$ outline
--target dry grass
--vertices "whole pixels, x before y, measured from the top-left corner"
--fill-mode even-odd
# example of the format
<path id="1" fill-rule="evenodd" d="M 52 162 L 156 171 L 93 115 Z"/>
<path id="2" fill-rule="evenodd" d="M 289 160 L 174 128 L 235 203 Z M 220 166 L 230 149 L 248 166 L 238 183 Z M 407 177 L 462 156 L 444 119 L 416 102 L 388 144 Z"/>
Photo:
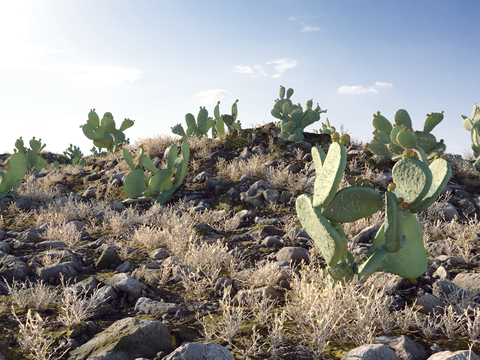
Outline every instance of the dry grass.
<path id="1" fill-rule="evenodd" d="M 259 176 L 261 175 L 264 169 L 264 165 L 268 160 L 265 155 L 257 154 L 253 154 L 249 159 L 245 160 L 234 160 L 227 162 L 225 159 L 221 158 L 218 160 L 215 166 L 218 174 L 222 177 L 227 178 L 233 181 L 238 181 L 243 175 L 247 175 L 248 177 Z"/>
<path id="2" fill-rule="evenodd" d="M 170 135 L 162 134 L 156 136 L 152 138 L 142 138 L 138 139 L 135 143 L 135 147 L 137 148 L 142 144 L 146 154 L 151 158 L 162 157 L 165 149 L 173 144 L 180 144 L 180 139 L 175 135 Z"/>
<path id="3" fill-rule="evenodd" d="M 76 247 L 81 238 L 81 234 L 73 223 L 67 223 L 65 222 L 57 226 L 55 223 L 50 223 L 46 228 L 46 230 L 41 236 L 43 239 L 48 240 L 62 241 L 66 244 L 68 248 L 72 249 Z"/>
<path id="4" fill-rule="evenodd" d="M 60 346 L 54 347 L 54 341 L 52 336 L 47 333 L 45 328 L 49 322 L 40 317 L 39 313 L 33 313 L 29 309 L 25 318 L 25 323 L 21 321 L 12 307 L 12 314 L 19 325 L 19 329 L 17 337 L 17 341 L 25 354 L 28 353 L 27 357 L 37 360 L 57 360 L 61 359 L 68 349 L 63 352 L 59 352 Z"/>
<path id="5" fill-rule="evenodd" d="M 4 279 L 7 288 L 10 296 L 11 296 L 14 303 L 21 309 L 27 308 L 27 306 L 36 310 L 43 310 L 50 304 L 56 301 L 58 294 L 54 287 L 44 284 L 42 280 L 38 282 L 34 283 L 27 279 L 26 282 L 19 282 L 14 279 L 11 285 Z"/>
<path id="6" fill-rule="evenodd" d="M 263 168 L 263 176 L 270 186 L 276 189 L 295 189 L 295 186 L 301 176 L 300 174 L 295 174 L 290 171 L 284 170 L 287 166 L 286 164 L 282 164 L 276 167 L 271 167 Z"/>

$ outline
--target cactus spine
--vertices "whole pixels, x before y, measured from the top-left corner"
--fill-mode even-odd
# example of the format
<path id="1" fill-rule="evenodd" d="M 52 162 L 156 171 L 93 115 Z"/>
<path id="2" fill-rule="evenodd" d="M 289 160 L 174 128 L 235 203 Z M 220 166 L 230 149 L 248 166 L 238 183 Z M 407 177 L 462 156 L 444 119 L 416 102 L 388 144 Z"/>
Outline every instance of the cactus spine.
<path id="1" fill-rule="evenodd" d="M 307 109 L 304 111 L 300 104 L 294 105 L 290 99 L 293 94 L 294 90 L 290 88 L 287 90 L 285 99 L 285 88 L 281 85 L 279 93 L 280 98 L 275 101 L 274 107 L 271 111 L 272 116 L 280 120 L 275 125 L 281 129 L 279 136 L 286 140 L 295 142 L 304 140 L 303 132 L 306 127 L 312 124 L 320 119 L 320 114 L 325 112 L 328 110 L 322 110 L 319 105 L 313 110 L 313 100 L 307 101 L 306 106 Z"/>
<path id="2" fill-rule="evenodd" d="M 428 166 L 419 159 L 407 158 L 400 160 L 392 171 L 395 184 L 390 184 L 385 194 L 385 220 L 366 256 L 358 262 L 354 261 L 352 254 L 347 250 L 347 240 L 340 223 L 354 221 L 373 214 L 383 206 L 383 197 L 368 185 L 368 181 L 352 178 L 348 182 L 353 186 L 337 191 L 345 170 L 346 162 L 346 153 L 343 145 L 349 141 L 346 137 L 339 139 L 338 133 L 332 133 L 333 142 L 327 154 L 319 147 L 312 148 L 312 156 L 316 171 L 316 178 L 313 196 L 306 194 L 299 196 L 296 202 L 297 214 L 302 225 L 321 251 L 327 263 L 327 270 L 332 281 L 349 281 L 355 274 L 362 278 L 366 278 L 376 271 L 386 271 L 407 278 L 416 278 L 426 270 L 427 259 L 423 245 L 423 236 L 421 228 L 414 214 L 425 209 L 435 201 L 447 183 L 451 175 L 451 168 L 447 161 L 441 158 L 435 160 Z"/>

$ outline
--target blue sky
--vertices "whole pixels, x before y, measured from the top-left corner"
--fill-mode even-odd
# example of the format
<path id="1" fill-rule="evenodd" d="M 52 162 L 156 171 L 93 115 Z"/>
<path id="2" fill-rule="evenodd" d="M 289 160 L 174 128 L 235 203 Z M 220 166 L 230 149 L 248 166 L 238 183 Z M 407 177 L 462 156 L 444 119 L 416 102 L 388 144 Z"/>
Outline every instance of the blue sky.
<path id="1" fill-rule="evenodd" d="M 480 1 L 372 1 L 366 0 L 324 1 L 264 0 L 260 1 L 104 0 L 64 0 L 8 1 L 0 0 L 0 91 L 1 153 L 12 152 L 15 140 L 20 136 L 27 140 L 35 136 L 47 144 L 46 150 L 61 154 L 72 142 L 88 156 L 93 145 L 83 134 L 79 126 L 85 122 L 89 109 L 95 108 L 101 117 L 106 110 L 113 114 L 118 124 L 126 117 L 137 120 L 125 133 L 132 141 L 161 134 L 171 134 L 170 128 L 178 123 L 184 124 L 185 113 L 197 114 L 200 106 L 205 106 L 211 115 L 218 99 L 222 113 L 230 113 L 231 104 L 238 98 L 239 117 L 243 128 L 275 121 L 270 114 L 280 85 L 294 88 L 293 102 L 303 104 L 311 98 L 327 111 L 319 122 L 306 129 L 319 128 L 326 117 L 338 129 L 342 123 L 352 136 L 366 143 L 372 138 L 372 114 L 379 110 L 391 121 L 397 109 L 404 108 L 411 114 L 414 130 L 422 130 L 426 113 L 445 110 L 445 119 L 432 132 L 439 139 L 444 138 L 448 152 L 460 154 L 470 149 L 470 134 L 462 126 L 461 114 L 470 116 L 474 103 L 480 102 L 479 80 L 480 58 L 478 18 Z"/>

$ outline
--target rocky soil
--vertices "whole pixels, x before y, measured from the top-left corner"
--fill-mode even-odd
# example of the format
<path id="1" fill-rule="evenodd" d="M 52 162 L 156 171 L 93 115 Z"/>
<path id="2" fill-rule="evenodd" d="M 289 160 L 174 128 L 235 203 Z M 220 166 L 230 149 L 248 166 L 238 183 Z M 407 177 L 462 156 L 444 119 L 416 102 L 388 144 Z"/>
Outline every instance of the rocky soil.
<path id="1" fill-rule="evenodd" d="M 295 199 L 303 192 L 313 193 L 315 173 L 310 150 L 314 144 L 328 149 L 330 136 L 307 133 L 305 142 L 289 143 L 277 138 L 277 130 L 271 123 L 261 127 L 235 132 L 222 141 L 209 141 L 197 148 L 191 143 L 192 157 L 184 183 L 164 207 L 180 218 L 185 212 L 185 237 L 192 229 L 197 250 L 215 244 L 243 265 L 234 271 L 221 262 L 212 284 L 198 290 L 208 273 L 183 262 L 180 249 L 176 255 L 173 247 L 150 246 L 137 237 L 147 235 L 145 228 L 156 227 L 160 233 L 168 229 L 160 207 L 147 198 L 126 199 L 121 190 L 128 168 L 120 155 L 103 158 L 86 157 L 87 166 L 56 170 L 51 167 L 25 180 L 18 196 L 2 198 L 0 202 L 0 293 L 0 359 L 26 359 L 18 338 L 19 324 L 12 312 L 12 306 L 19 321 L 25 323 L 33 304 L 20 308 L 13 298 L 10 290 L 21 282 L 33 288 L 40 282 L 54 288 L 67 281 L 72 291 L 95 293 L 92 315 L 71 326 L 60 323 L 62 297 L 38 311 L 46 334 L 52 339 L 63 359 L 267 359 L 313 359 L 292 320 L 283 321 L 286 331 L 281 347 L 274 352 L 271 342 L 274 314 L 286 309 L 286 300 L 292 290 L 292 277 L 310 262 L 320 269 L 325 265 L 308 235 L 295 220 Z M 447 155 L 454 172 L 441 199 L 419 217 L 423 226 L 430 263 L 427 272 L 419 278 L 409 280 L 388 276 L 390 312 L 399 314 L 414 303 L 419 313 L 432 319 L 457 301 L 469 301 L 469 319 L 475 318 L 475 308 L 480 307 L 480 288 L 478 223 L 476 217 L 480 209 L 480 176 L 468 161 L 457 155 Z M 374 329 L 371 343 L 360 346 L 349 338 L 343 343 L 331 338 L 322 356 L 329 359 L 477 359 L 476 355 L 467 351 L 471 345 L 474 352 L 480 355 L 480 348 L 467 338 L 467 318 L 449 339 L 440 329 L 428 338 L 418 326 L 405 330 L 396 328 L 387 335 L 380 326 Z M 241 302 L 250 293 L 256 293 L 258 303 L 264 299 L 274 301 L 266 324 L 246 318 L 229 342 L 217 334 L 206 340 L 201 319 L 225 320 L 225 296 L 236 309 L 252 306 Z M 349 148 L 348 175 L 369 177 L 375 189 L 382 193 L 391 179 L 392 163 L 382 161 L 360 145 Z M 379 226 L 375 219 L 368 219 L 347 232 L 350 250 L 357 257 L 367 251 Z M 253 161 L 257 157 L 264 157 L 266 170 L 250 175 L 246 172 L 233 180 L 216 166 L 221 158 L 226 169 L 228 163 Z M 69 203 L 76 209 L 92 208 L 91 216 L 83 217 L 73 211 L 57 218 L 46 210 Z M 146 152 L 160 164 L 165 148 L 154 149 L 145 142 Z M 269 265 L 281 275 L 254 282 Z M 46 153 L 45 159 L 65 163 L 64 156 Z M 287 175 L 283 181 L 274 181 L 273 176 Z M 106 222 L 116 213 L 122 220 Z M 249 353 L 248 346 L 256 341 L 258 346 Z M 52 193 L 49 199 L 37 193 Z M 480 315 L 477 322 L 470 325 L 480 327 Z M 181 239 L 181 231 L 173 235 Z M 99 203 L 109 205 L 102 209 Z"/>

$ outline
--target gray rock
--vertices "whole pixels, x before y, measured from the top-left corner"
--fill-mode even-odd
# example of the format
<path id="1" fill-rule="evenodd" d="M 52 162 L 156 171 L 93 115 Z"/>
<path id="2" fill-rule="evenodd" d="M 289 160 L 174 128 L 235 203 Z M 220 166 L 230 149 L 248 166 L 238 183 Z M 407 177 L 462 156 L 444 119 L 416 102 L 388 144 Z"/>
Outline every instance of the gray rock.
<path id="1" fill-rule="evenodd" d="M 380 228 L 380 225 L 373 225 L 364 229 L 357 235 L 352 239 L 355 243 L 371 244 L 377 233 Z"/>
<path id="2" fill-rule="evenodd" d="M 240 305 L 244 303 L 246 298 L 251 294 L 257 298 L 276 300 L 283 298 L 283 294 L 271 286 L 265 286 L 260 288 L 249 290 L 240 290 L 236 295 L 234 299 L 234 305 Z"/>
<path id="3" fill-rule="evenodd" d="M 441 203 L 435 202 L 431 207 L 429 213 L 433 214 L 433 218 L 429 219 L 434 221 L 437 220 L 443 220 L 448 221 L 460 219 L 460 216 L 458 212 L 452 204 L 448 203 Z"/>
<path id="4" fill-rule="evenodd" d="M 422 306 L 422 310 L 420 311 L 426 314 L 433 314 L 434 312 L 438 315 L 439 311 L 443 311 L 445 304 L 432 294 L 426 293 L 419 298 L 417 302 L 418 305 Z"/>
<path id="5" fill-rule="evenodd" d="M 35 246 L 37 249 L 54 248 L 66 248 L 67 246 L 67 244 L 65 242 L 61 241 L 43 241 L 41 242 L 36 244 Z"/>
<path id="6" fill-rule="evenodd" d="M 180 311 L 181 314 L 185 314 L 186 310 L 181 304 L 169 303 L 161 302 L 157 301 L 144 297 L 140 297 L 137 301 L 134 308 L 137 312 L 145 314 L 153 314 L 157 316 L 160 316 L 164 314 L 169 314 L 173 315 Z"/>
<path id="7" fill-rule="evenodd" d="M 0 241 L 0 251 L 1 251 L 8 254 L 11 250 L 9 245 L 8 244 L 8 243 L 2 241 L 1 243 Z M 1 235 L 0 237 L 1 239 Z"/>
<path id="8" fill-rule="evenodd" d="M 5 237 L 5 231 L 1 230 L 0 231 L 0 240 L 3 240 Z"/>
<path id="9" fill-rule="evenodd" d="M 265 247 L 281 247 L 283 244 L 280 240 L 278 236 L 267 236 L 266 238 L 261 241 L 261 245 Z"/>
<path id="10" fill-rule="evenodd" d="M 309 260 L 309 251 L 301 247 L 285 247 L 283 248 L 277 252 L 276 256 L 276 260 L 279 261 L 285 261 L 289 262 L 291 261 L 298 264 L 299 263 L 303 260 L 303 261 L 308 262 Z"/>
<path id="11" fill-rule="evenodd" d="M 95 267 L 100 270 L 103 269 L 113 269 L 117 266 L 124 262 L 123 261 L 116 252 L 114 248 L 111 246 L 107 246 L 100 256 L 95 264 Z"/>
<path id="12" fill-rule="evenodd" d="M 444 266 L 440 266 L 434 273 L 432 276 L 438 278 L 439 278 L 442 280 L 448 280 L 452 278 L 451 274 L 446 270 Z"/>
<path id="13" fill-rule="evenodd" d="M 142 268 L 135 269 L 132 274 L 131 276 L 135 279 L 141 281 L 141 282 L 154 287 L 158 287 L 160 284 L 161 286 L 160 281 L 163 275 L 163 270 L 162 268 L 158 269 L 149 269 L 145 267 L 140 267 Z"/>
<path id="14" fill-rule="evenodd" d="M 77 276 L 81 269 L 79 264 L 73 261 L 69 261 L 62 263 L 46 267 L 38 268 L 35 271 L 37 276 L 46 283 L 55 284 L 59 284 L 62 276 L 66 281 L 72 277 Z"/>
<path id="15" fill-rule="evenodd" d="M 387 360 L 400 360 L 400 358 L 396 355 L 395 351 L 386 345 L 382 344 L 367 344 L 356 348 L 349 351 L 346 356 L 341 359 L 344 360 L 380 360 L 378 359 Z"/>
<path id="16" fill-rule="evenodd" d="M 153 358 L 161 351 L 168 351 L 172 350 L 170 333 L 167 327 L 161 321 L 151 321 L 138 319 L 129 317 L 118 321 L 113 324 L 105 330 L 83 345 L 69 353 L 69 360 L 133 360 L 139 357 Z"/>
<path id="17" fill-rule="evenodd" d="M 234 356 L 223 346 L 212 343 L 187 343 L 182 345 L 167 356 L 162 359 L 165 360 L 231 360 L 235 360 Z"/>
<path id="18" fill-rule="evenodd" d="M 379 344 L 384 344 L 390 347 L 396 354 L 400 359 L 405 360 L 426 360 L 428 357 L 426 350 L 420 345 L 405 335 L 399 336 L 384 336 L 378 337 L 375 341 L 375 343 Z"/>
<path id="19" fill-rule="evenodd" d="M 268 189 L 263 192 L 263 195 L 267 203 L 277 203 L 280 197 L 280 193 L 278 190 L 274 189 Z"/>
<path id="20" fill-rule="evenodd" d="M 473 351 L 467 350 L 461 350 L 456 352 L 448 351 L 442 351 L 430 356 L 427 360 L 480 360 L 480 359 Z"/>
<path id="21" fill-rule="evenodd" d="M 136 280 L 129 275 L 123 273 L 121 274 L 117 274 L 103 280 L 103 284 L 109 285 L 116 290 L 126 293 L 132 296 L 136 300 L 142 295 L 142 291 L 147 289 L 146 285 Z"/>

